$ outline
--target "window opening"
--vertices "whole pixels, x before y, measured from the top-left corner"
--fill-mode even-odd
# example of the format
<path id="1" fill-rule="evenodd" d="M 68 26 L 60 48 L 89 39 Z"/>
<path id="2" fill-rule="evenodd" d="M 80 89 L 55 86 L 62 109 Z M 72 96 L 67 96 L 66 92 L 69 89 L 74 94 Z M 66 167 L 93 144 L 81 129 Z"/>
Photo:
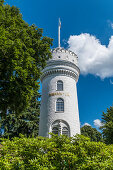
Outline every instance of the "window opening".
<path id="1" fill-rule="evenodd" d="M 60 112 L 58 111 L 64 111 L 64 100 L 60 98 L 58 100 L 57 98 L 56 105 L 56 111 Z"/>
<path id="2" fill-rule="evenodd" d="M 59 91 L 63 91 L 63 83 L 60 79 L 58 82 L 57 80 L 57 90 Z"/>
<path id="3" fill-rule="evenodd" d="M 68 136 L 68 128 L 67 127 L 63 127 L 62 130 L 62 135 L 64 135 Z"/>
<path id="4" fill-rule="evenodd" d="M 52 132 L 52 133 L 57 134 L 58 134 L 58 128 L 57 127 L 53 127 Z"/>
<path id="5" fill-rule="evenodd" d="M 70 136 L 69 126 L 66 124 L 67 123 L 62 120 L 56 120 L 52 125 L 52 133 L 59 135 L 63 135 Z"/>

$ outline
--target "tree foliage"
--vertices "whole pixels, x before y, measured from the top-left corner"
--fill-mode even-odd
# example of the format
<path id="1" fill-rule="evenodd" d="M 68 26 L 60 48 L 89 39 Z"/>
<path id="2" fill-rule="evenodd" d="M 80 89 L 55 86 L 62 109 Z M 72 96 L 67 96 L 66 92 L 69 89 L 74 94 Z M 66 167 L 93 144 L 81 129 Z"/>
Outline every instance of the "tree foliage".
<path id="1" fill-rule="evenodd" d="M 2 0 L 1 2 L 0 0 L 0 70 L 0 106 L 1 116 L 7 115 L 6 114 L 7 110 L 11 110 L 14 114 L 18 114 L 22 112 L 28 105 L 30 100 L 34 93 L 36 93 L 39 88 L 39 84 L 37 81 L 40 77 L 42 68 L 46 65 L 46 61 L 51 57 L 50 47 L 52 44 L 52 39 L 45 37 L 42 36 L 43 30 L 39 28 L 38 28 L 34 25 L 29 26 L 22 18 L 22 16 L 20 13 L 19 9 L 13 6 L 11 7 L 8 5 L 4 5 Z"/>
<path id="2" fill-rule="evenodd" d="M 104 140 L 102 139 L 102 135 L 99 131 L 98 132 L 96 128 L 92 128 L 91 126 L 85 125 L 81 128 L 81 134 L 85 136 L 90 138 L 92 142 L 93 141 L 98 142 Z"/>
<path id="3" fill-rule="evenodd" d="M 99 128 L 102 129 L 102 132 L 104 140 L 106 144 L 113 144 L 113 106 L 109 108 L 108 108 L 106 113 L 104 112 L 103 111 L 102 118 L 102 126 Z"/>
<path id="4" fill-rule="evenodd" d="M 15 138 L 11 141 L 7 139 L 2 142 L 0 146 L 1 153 L 0 158 L 0 165 L 1 169 L 8 170 L 12 170 L 16 169 L 25 170 L 23 169 L 29 170 L 33 170 L 37 169 L 42 170 L 42 169 L 47 170 L 51 169 L 52 170 L 69 170 L 69 169 L 73 170 L 77 169 L 78 170 L 90 170 L 113 169 L 113 146 L 108 146 L 105 144 L 101 142 L 91 142 L 89 138 L 82 136 L 76 136 L 73 138 L 69 138 L 65 136 L 59 136 L 53 135 L 51 139 L 41 137 L 31 138 L 26 138 L 22 136 L 20 137 L 22 138 Z"/>
<path id="5" fill-rule="evenodd" d="M 39 118 L 40 106 L 40 102 L 38 97 L 37 96 L 33 96 L 29 106 L 25 111 L 18 115 L 15 114 L 10 112 L 11 113 L 8 113 L 6 117 L 1 119 L 0 121 L 1 137 L 5 138 L 9 138 L 10 139 L 14 137 L 19 137 L 20 132 L 22 135 L 29 137 L 35 136 L 34 137 L 38 136 L 39 124 Z"/>

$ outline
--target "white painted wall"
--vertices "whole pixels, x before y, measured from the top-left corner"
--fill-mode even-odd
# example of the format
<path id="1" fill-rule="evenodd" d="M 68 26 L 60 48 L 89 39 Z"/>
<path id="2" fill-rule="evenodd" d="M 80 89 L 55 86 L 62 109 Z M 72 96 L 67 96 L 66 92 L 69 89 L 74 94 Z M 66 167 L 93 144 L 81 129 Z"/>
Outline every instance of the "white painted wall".
<path id="1" fill-rule="evenodd" d="M 79 72 L 75 69 L 69 66 L 68 63 L 64 65 L 60 65 L 56 67 L 53 67 L 53 65 L 49 66 L 46 66 L 46 67 L 43 72 L 43 76 L 47 71 L 47 70 L 51 70 L 56 69 L 57 71 L 56 73 L 52 73 L 52 72 L 45 76 L 42 80 L 42 93 L 41 104 L 40 117 L 39 132 L 39 136 L 49 137 L 49 132 L 51 132 L 52 127 L 51 127 L 53 122 L 57 120 L 61 120 L 66 121 L 70 128 L 70 136 L 73 136 L 78 133 L 79 135 L 80 133 L 80 126 L 79 117 L 78 104 L 77 95 L 76 82 L 78 78 L 79 74 Z M 64 112 L 56 112 L 56 102 L 57 98 L 63 98 L 64 100 Z M 56 88 L 57 82 L 58 80 L 62 80 L 63 82 L 63 91 L 58 91 L 61 93 L 59 94 Z M 58 55 L 56 51 L 55 53 L 53 54 L 53 58 L 50 61 L 55 59 L 55 54 L 56 53 L 56 60 L 62 60 L 63 61 L 66 55 L 67 58 L 67 52 L 65 53 L 63 51 L 63 60 L 62 58 L 62 54 L 60 59 L 58 58 L 59 54 Z M 74 77 L 70 75 L 63 72 L 59 72 L 59 68 L 61 71 L 61 69 L 65 71 L 67 70 L 76 73 L 76 77 Z M 75 62 L 77 62 L 77 60 L 75 57 Z M 51 95 L 51 93 L 53 94 L 54 92 L 54 95 Z"/>

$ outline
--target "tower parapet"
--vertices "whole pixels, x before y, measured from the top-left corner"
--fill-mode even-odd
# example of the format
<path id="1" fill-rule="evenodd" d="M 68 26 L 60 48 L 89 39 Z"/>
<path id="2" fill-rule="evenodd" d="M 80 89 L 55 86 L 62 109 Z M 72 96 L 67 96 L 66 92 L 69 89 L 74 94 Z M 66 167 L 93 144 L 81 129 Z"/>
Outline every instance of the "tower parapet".
<path id="1" fill-rule="evenodd" d="M 69 76 L 70 76 L 76 80 L 77 83 L 79 77 L 80 71 L 79 67 L 78 66 L 78 59 L 77 55 L 73 52 L 69 50 L 64 50 L 66 49 L 59 47 L 61 48 L 57 47 L 59 48 L 56 48 L 52 50 L 51 49 L 52 55 L 52 59 L 50 59 L 47 61 L 47 65 L 43 71 L 43 73 L 41 79 L 41 80 L 45 78 L 45 77 L 49 75 L 58 73 L 58 72 L 63 75 L 63 74 Z"/>
<path id="2" fill-rule="evenodd" d="M 55 48 L 51 50 L 52 54 L 52 59 L 49 60 L 60 60 L 58 59 L 69 61 L 73 63 L 77 66 L 78 66 L 78 59 L 77 55 L 73 52 L 69 50 L 59 47 Z"/>

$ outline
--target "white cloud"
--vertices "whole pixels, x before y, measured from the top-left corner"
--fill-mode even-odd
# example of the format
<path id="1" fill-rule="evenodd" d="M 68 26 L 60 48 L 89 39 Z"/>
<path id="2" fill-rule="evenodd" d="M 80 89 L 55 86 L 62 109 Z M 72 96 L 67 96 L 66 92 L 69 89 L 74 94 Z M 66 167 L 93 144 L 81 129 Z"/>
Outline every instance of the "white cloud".
<path id="1" fill-rule="evenodd" d="M 92 126 L 88 123 L 84 123 L 82 126 L 82 127 L 86 125 L 87 126 Z"/>
<path id="2" fill-rule="evenodd" d="M 98 129 L 101 125 L 102 127 L 102 124 L 100 120 L 98 119 L 97 119 L 93 121 L 94 124 Z"/>
<path id="3" fill-rule="evenodd" d="M 113 24 L 111 20 L 107 20 L 108 23 L 111 28 L 113 29 Z"/>
<path id="4" fill-rule="evenodd" d="M 113 23 L 111 23 L 111 27 L 113 30 Z"/>
<path id="5" fill-rule="evenodd" d="M 81 72 L 81 74 L 92 74 L 100 77 L 103 79 L 107 77 L 113 77 L 113 37 L 112 35 L 110 39 L 107 48 L 105 45 L 101 45 L 100 41 L 94 36 L 87 33 L 85 33 L 83 34 L 70 36 L 69 41 L 68 39 L 69 48 L 70 50 L 75 52 L 78 56 L 79 61 L 79 65 Z"/>
<path id="6" fill-rule="evenodd" d="M 112 84 L 113 86 L 113 82 L 110 78 L 110 84 Z"/>

